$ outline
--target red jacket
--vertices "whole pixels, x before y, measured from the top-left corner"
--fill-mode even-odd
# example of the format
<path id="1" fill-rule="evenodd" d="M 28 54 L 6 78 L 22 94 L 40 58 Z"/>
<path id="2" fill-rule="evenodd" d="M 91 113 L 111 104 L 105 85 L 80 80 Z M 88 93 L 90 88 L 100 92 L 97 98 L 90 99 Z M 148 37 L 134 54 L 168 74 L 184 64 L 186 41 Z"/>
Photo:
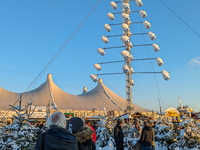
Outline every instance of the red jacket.
<path id="1" fill-rule="evenodd" d="M 96 142 L 96 136 L 95 129 L 91 126 L 93 125 L 90 126 L 94 133 L 92 135 L 92 139 L 94 142 L 95 144 Z"/>

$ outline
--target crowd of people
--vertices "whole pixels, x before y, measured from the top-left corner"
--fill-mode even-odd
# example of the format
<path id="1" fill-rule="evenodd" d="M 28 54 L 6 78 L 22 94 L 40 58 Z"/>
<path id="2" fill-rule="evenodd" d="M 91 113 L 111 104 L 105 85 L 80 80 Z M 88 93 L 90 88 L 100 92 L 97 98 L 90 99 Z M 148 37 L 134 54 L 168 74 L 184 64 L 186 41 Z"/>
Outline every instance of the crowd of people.
<path id="1" fill-rule="evenodd" d="M 35 150 L 96 150 L 95 141 L 96 143 L 96 134 L 94 129 L 89 121 L 87 121 L 84 126 L 84 124 L 82 119 L 78 117 L 74 117 L 69 120 L 66 125 L 66 119 L 63 113 L 58 111 L 54 113 L 47 119 L 46 125 L 47 129 L 47 130 L 39 135 L 35 146 Z M 43 126 L 41 122 L 38 126 L 39 127 Z"/>
<path id="2" fill-rule="evenodd" d="M 84 123 L 82 119 L 78 117 L 75 117 L 71 118 L 66 124 L 66 119 L 63 113 L 59 111 L 57 111 L 52 114 L 47 120 L 46 124 L 47 129 L 46 131 L 39 134 L 38 137 L 35 147 L 35 150 L 96 150 L 95 141 L 96 143 L 96 135 L 95 130 L 90 121 L 86 121 L 84 125 Z M 141 129 L 140 124 L 137 120 L 130 134 L 130 138 L 138 138 L 139 140 L 135 147 L 136 150 L 155 150 L 155 135 L 153 127 L 155 125 L 148 121 L 144 121 L 144 127 L 145 128 Z M 114 136 L 116 147 L 117 150 L 124 150 L 124 136 L 122 128 L 123 121 L 122 120 L 118 120 L 116 125 L 114 129 Z M 45 124 L 41 122 L 40 123 L 35 126 L 41 128 L 46 125 Z"/>
<path id="3" fill-rule="evenodd" d="M 153 122 L 145 121 L 144 124 L 144 128 L 142 129 L 141 130 L 139 121 L 136 121 L 134 126 L 130 134 L 130 138 L 138 138 L 139 140 L 137 144 L 136 144 L 134 149 L 137 150 L 155 150 L 155 137 L 154 124 Z M 116 146 L 116 150 L 124 150 L 123 143 L 124 139 L 124 135 L 122 129 L 122 120 L 118 120 L 117 124 L 114 129 L 114 137 Z"/>

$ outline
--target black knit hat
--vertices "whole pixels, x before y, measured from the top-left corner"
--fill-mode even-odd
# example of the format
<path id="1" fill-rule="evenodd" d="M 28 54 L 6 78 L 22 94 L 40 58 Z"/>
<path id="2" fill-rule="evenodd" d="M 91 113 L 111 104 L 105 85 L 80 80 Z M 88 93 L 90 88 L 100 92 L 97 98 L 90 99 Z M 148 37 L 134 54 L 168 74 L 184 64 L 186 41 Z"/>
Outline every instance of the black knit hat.
<path id="1" fill-rule="evenodd" d="M 83 130 L 83 122 L 81 118 L 77 117 L 75 117 L 71 118 L 67 123 L 67 125 L 66 129 L 70 132 L 74 134 L 79 132 Z"/>
<path id="2" fill-rule="evenodd" d="M 118 120 L 117 121 L 118 126 L 119 125 L 123 123 L 124 122 L 120 119 Z"/>

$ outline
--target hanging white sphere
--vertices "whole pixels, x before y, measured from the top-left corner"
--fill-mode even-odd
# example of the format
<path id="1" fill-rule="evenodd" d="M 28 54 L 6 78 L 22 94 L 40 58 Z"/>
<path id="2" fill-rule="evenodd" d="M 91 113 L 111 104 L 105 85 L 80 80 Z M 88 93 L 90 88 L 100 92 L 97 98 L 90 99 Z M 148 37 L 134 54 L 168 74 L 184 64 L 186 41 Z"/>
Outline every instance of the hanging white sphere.
<path id="1" fill-rule="evenodd" d="M 98 81 L 98 79 L 96 75 L 91 74 L 90 76 L 93 81 L 96 82 Z"/>
<path id="2" fill-rule="evenodd" d="M 132 86 L 136 84 L 135 83 L 132 79 L 131 84 Z"/>
<path id="3" fill-rule="evenodd" d="M 96 51 L 102 56 L 106 55 L 105 54 L 105 51 L 101 48 L 100 48 Z"/>
<path id="4" fill-rule="evenodd" d="M 162 70 L 162 75 L 164 79 L 164 80 L 168 81 L 170 79 L 169 72 L 165 71 L 167 70 Z"/>
<path id="5" fill-rule="evenodd" d="M 148 35 L 151 40 L 155 40 L 156 39 L 156 35 L 150 31 L 148 34 Z"/>
<path id="6" fill-rule="evenodd" d="M 162 66 L 164 64 L 163 60 L 159 57 L 157 57 L 157 61 L 156 59 L 158 66 Z"/>
<path id="7" fill-rule="evenodd" d="M 129 37 L 125 35 L 124 35 L 120 37 L 120 39 L 124 44 L 125 42 L 125 44 L 129 42 Z"/>
<path id="8" fill-rule="evenodd" d="M 146 18 L 147 16 L 147 15 L 146 11 L 142 10 L 140 10 L 140 16 L 141 14 L 142 18 Z"/>
<path id="9" fill-rule="evenodd" d="M 105 24 L 104 27 L 108 33 L 109 32 L 111 31 L 111 27 L 107 24 Z"/>
<path id="10" fill-rule="evenodd" d="M 101 69 L 101 68 L 100 64 L 96 63 L 95 62 L 94 66 L 97 71 L 100 71 Z"/>
<path id="11" fill-rule="evenodd" d="M 123 20 L 122 23 L 126 23 L 128 25 L 132 24 L 131 23 L 130 19 L 125 19 L 127 20 Z"/>
<path id="12" fill-rule="evenodd" d="M 114 15 L 110 12 L 107 14 L 108 17 L 111 21 L 115 19 Z"/>
<path id="13" fill-rule="evenodd" d="M 135 73 L 134 72 L 133 68 L 131 68 L 131 74 Z"/>
<path id="14" fill-rule="evenodd" d="M 102 36 L 102 38 L 101 38 L 104 43 L 107 44 L 109 41 L 107 37 L 106 36 Z"/>
<path id="15" fill-rule="evenodd" d="M 115 2 L 111 1 L 110 6 L 111 4 L 111 6 L 115 11 L 117 8 L 117 4 Z"/>
<path id="16" fill-rule="evenodd" d="M 126 73 L 130 70 L 129 69 L 127 65 L 125 63 L 122 67 L 123 72 Z"/>
<path id="17" fill-rule="evenodd" d="M 130 10 L 130 5 L 127 3 L 122 3 L 121 6 L 124 10 Z"/>
<path id="18" fill-rule="evenodd" d="M 125 13 L 122 13 L 121 17 L 123 17 L 121 18 L 125 20 L 123 21 L 127 21 L 130 20 L 129 15 Z"/>
<path id="19" fill-rule="evenodd" d="M 150 29 L 151 27 L 150 21 L 149 23 L 147 20 L 143 22 L 143 26 L 144 25 L 146 29 Z"/>
<path id="20" fill-rule="evenodd" d="M 121 0 L 121 2 L 128 3 L 129 3 L 130 0 Z"/>
<path id="21" fill-rule="evenodd" d="M 129 59 L 130 57 L 130 53 L 127 51 L 125 50 L 121 52 L 122 57 L 125 59 Z"/>
<path id="22" fill-rule="evenodd" d="M 143 6 L 143 4 L 141 0 L 136 0 L 136 2 L 139 7 Z"/>
<path id="23" fill-rule="evenodd" d="M 152 46 L 155 52 L 158 52 L 160 49 L 158 45 L 156 44 L 152 44 Z"/>
<path id="24" fill-rule="evenodd" d="M 131 61 L 133 61 L 133 57 L 131 53 L 130 55 Z"/>
<path id="25" fill-rule="evenodd" d="M 129 26 L 125 23 L 124 22 L 121 26 L 121 27 L 123 31 L 128 30 L 129 30 Z"/>

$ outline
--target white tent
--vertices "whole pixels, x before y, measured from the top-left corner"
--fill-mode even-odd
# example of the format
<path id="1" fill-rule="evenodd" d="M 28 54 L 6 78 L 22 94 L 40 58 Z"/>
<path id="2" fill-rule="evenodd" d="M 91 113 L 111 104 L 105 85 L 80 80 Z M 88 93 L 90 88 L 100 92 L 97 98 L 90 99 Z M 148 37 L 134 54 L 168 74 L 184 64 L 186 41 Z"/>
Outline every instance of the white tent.
<path id="1" fill-rule="evenodd" d="M 46 82 L 42 84 L 37 88 L 31 91 L 25 93 L 22 97 L 22 106 L 23 106 L 28 103 L 31 98 L 33 102 L 33 105 L 42 106 L 46 106 L 50 100 L 51 103 L 55 103 L 58 107 L 58 109 L 63 110 L 69 109 L 76 110 L 89 110 L 93 109 L 102 111 L 104 106 L 107 111 L 111 110 L 118 111 L 119 111 L 123 109 L 126 109 L 126 100 L 113 92 L 102 83 L 102 79 L 100 79 L 97 86 L 92 90 L 88 92 L 87 91 L 85 87 L 84 90 L 83 94 L 77 95 L 72 95 L 62 90 L 53 82 L 51 74 L 48 74 Z M 0 88 L 0 109 L 2 110 L 6 110 L 9 108 L 9 104 L 13 105 L 16 101 L 19 98 L 18 93 L 11 92 L 6 90 L 2 88 Z M 149 112 L 151 111 L 147 109 L 134 104 L 134 110 L 137 111 Z"/>

